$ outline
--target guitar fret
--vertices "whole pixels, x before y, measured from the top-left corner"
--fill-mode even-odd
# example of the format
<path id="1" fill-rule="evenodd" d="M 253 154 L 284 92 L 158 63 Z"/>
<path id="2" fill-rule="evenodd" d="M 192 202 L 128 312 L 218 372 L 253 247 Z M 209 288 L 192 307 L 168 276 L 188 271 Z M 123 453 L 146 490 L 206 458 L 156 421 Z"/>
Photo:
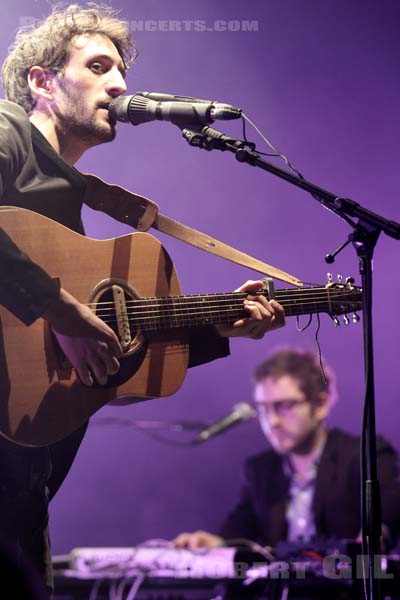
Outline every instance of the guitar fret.
<path id="1" fill-rule="evenodd" d="M 248 315 L 243 307 L 243 301 L 247 297 L 247 293 L 234 293 L 146 298 L 133 301 L 135 315 L 130 317 L 133 325 L 148 331 L 187 327 L 195 327 L 225 323 L 231 323 Z M 325 312 L 332 314 L 354 311 L 360 308 L 360 291 L 343 288 L 335 288 L 316 287 L 310 288 L 276 290 L 276 300 L 281 303 L 287 316 L 292 316 Z M 258 295 L 262 294 L 268 299 L 266 291 L 260 291 Z"/>
<path id="2" fill-rule="evenodd" d="M 201 295 L 144 299 L 134 301 L 135 311 L 139 308 L 143 310 L 143 314 L 131 318 L 132 323 L 145 330 L 152 330 L 182 327 L 189 327 L 211 325 L 234 321 L 246 315 L 241 303 L 237 305 L 241 295 L 243 300 L 247 294 L 216 294 L 207 296 Z M 231 304 L 226 304 L 227 300 L 232 300 Z"/>
<path id="3" fill-rule="evenodd" d="M 281 302 L 282 305 L 285 309 L 285 314 L 288 316 L 295 316 L 303 314 L 313 314 L 327 311 L 328 306 L 326 301 L 318 301 L 314 299 L 303 301 L 298 293 L 298 290 L 277 290 L 276 295 L 276 299 Z M 317 293 L 326 297 L 328 296 L 326 288 L 311 288 L 315 294 Z M 302 290 L 305 294 L 309 293 L 309 290 Z"/>

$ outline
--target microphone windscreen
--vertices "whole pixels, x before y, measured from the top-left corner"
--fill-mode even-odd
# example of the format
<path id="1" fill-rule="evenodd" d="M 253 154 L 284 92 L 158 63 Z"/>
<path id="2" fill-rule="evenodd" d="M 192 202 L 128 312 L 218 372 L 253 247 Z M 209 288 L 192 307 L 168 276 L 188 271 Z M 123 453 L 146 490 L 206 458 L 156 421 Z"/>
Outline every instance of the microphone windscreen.
<path id="1" fill-rule="evenodd" d="M 129 122 L 129 104 L 131 96 L 119 96 L 113 99 L 110 103 L 109 108 L 109 112 L 112 118 L 114 118 L 116 121 Z"/>
<path id="2" fill-rule="evenodd" d="M 237 413 L 238 417 L 241 419 L 245 420 L 253 417 L 257 414 L 255 410 L 249 403 L 245 402 L 241 402 L 236 404 L 235 404 L 233 408 L 235 413 Z"/>

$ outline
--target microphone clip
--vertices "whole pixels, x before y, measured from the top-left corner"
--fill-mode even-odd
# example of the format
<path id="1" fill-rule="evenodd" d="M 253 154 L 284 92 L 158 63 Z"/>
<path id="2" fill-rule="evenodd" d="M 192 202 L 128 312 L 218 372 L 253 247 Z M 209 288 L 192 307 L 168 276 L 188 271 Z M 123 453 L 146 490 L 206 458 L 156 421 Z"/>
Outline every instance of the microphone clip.
<path id="1" fill-rule="evenodd" d="M 242 149 L 247 145 L 256 146 L 253 144 L 248 144 L 247 142 L 230 137 L 217 130 L 210 127 L 201 125 L 202 126 L 187 128 L 188 127 L 181 128 L 183 137 L 191 146 L 210 151 L 215 149 L 223 151 L 234 148 L 238 150 Z"/>

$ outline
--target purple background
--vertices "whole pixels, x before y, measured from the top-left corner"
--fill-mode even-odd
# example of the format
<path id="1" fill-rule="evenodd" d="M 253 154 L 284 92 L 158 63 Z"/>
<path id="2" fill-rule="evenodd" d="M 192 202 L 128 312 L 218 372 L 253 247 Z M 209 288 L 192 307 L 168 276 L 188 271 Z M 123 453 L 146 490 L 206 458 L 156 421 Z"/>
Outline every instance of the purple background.
<path id="1" fill-rule="evenodd" d="M 339 195 L 347 196 L 390 219 L 399 221 L 399 105 L 400 5 L 394 0 L 373 1 L 337 0 L 287 0 L 258 2 L 216 1 L 113 1 L 126 20 L 204 20 L 210 28 L 216 19 L 258 21 L 258 32 L 143 31 L 135 34 L 140 56 L 128 74 L 128 91 L 151 90 L 217 99 L 242 107 L 271 141 L 288 156 L 306 178 Z M 162 122 L 135 127 L 120 125 L 116 142 L 90 150 L 77 166 L 151 197 L 161 205 L 163 212 L 308 281 L 324 284 L 328 268 L 322 257 L 345 240 L 349 228 L 305 193 L 266 173 L 237 163 L 231 155 L 201 152 L 186 145 L 176 127 Z M 52 549 L 57 554 L 82 545 L 132 545 L 154 537 L 170 538 L 182 530 L 197 528 L 215 529 L 237 496 L 243 459 L 265 445 L 255 420 L 197 448 L 171 446 L 133 428 L 90 427 L 71 473 L 52 506 Z M 276 345 L 295 344 L 314 349 L 315 322 L 305 333 L 298 333 L 292 318 L 285 329 L 270 334 L 261 341 L 232 340 L 231 357 L 190 371 L 181 389 L 175 396 L 124 408 L 104 408 L 98 416 L 171 421 L 216 419 L 228 412 L 234 403 L 252 399 L 251 371 Z M 399 245 L 383 234 L 375 251 L 374 330 L 377 418 L 378 429 L 398 447 L 399 367 L 398 269 Z M 320 338 L 323 353 L 338 374 L 339 399 L 330 421 L 354 432 L 359 432 L 363 393 L 362 324 L 335 329 L 330 319 L 323 315 Z M 176 265 L 184 293 L 228 291 L 257 274 L 171 240 L 162 238 Z M 0 23 L 1 57 L 5 56 L 15 30 L 28 17 L 40 18 L 48 13 L 48 1 L 15 1 Z M 88 236 L 104 238 L 119 235 L 129 230 L 107 218 L 86 210 L 84 215 Z M 356 254 L 350 246 L 338 258 L 332 272 L 359 277 Z M 240 138 L 239 121 L 219 128 Z M 175 433 L 168 438 L 181 443 L 189 437 Z M 264 150 L 262 141 L 248 128 L 248 135 Z"/>

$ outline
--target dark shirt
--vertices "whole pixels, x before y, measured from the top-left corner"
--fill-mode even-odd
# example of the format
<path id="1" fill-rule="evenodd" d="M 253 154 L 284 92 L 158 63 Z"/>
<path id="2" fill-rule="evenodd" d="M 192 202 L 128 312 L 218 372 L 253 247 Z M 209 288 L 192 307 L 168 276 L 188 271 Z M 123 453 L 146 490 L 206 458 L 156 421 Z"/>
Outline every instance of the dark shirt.
<path id="1" fill-rule="evenodd" d="M 24 110 L 15 104 L 5 101 L 0 101 L 0 204 L 26 208 L 44 215 L 80 233 L 84 233 L 81 218 L 81 207 L 86 184 L 84 179 L 77 170 L 71 167 L 61 159 L 42 135 L 30 122 Z M 4 230 L 0 229 L 0 302 L 26 324 L 30 324 L 45 311 L 48 305 L 58 294 L 59 282 L 53 279 L 16 247 Z"/>

